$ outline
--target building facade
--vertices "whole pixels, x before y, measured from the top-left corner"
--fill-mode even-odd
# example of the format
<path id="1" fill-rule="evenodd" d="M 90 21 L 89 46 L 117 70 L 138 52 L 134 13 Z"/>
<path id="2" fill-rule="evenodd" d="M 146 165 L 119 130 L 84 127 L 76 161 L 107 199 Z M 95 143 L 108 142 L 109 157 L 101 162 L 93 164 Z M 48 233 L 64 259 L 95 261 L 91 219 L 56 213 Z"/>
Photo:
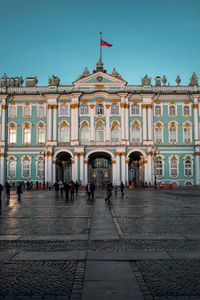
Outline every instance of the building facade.
<path id="1" fill-rule="evenodd" d="M 109 180 L 118 185 L 122 181 L 128 185 L 140 185 L 146 183 L 158 183 L 180 185 L 200 185 L 200 89 L 197 76 L 193 73 L 188 86 L 181 85 L 181 78 L 177 76 L 175 85 L 171 86 L 167 85 L 167 77 L 156 77 L 154 86 L 147 74 L 142 80 L 141 85 L 128 85 L 115 69 L 109 75 L 103 67 L 103 63 L 99 61 L 91 74 L 86 68 L 81 76 L 69 86 L 60 84 L 60 79 L 54 76 L 50 77 L 47 86 L 37 86 L 37 77 L 28 77 L 24 85 L 22 77 L 8 78 L 6 74 L 0 79 L 0 182 L 11 181 L 36 181 L 79 180 L 84 185 L 89 181 L 94 181 L 98 186 L 102 186 Z"/>

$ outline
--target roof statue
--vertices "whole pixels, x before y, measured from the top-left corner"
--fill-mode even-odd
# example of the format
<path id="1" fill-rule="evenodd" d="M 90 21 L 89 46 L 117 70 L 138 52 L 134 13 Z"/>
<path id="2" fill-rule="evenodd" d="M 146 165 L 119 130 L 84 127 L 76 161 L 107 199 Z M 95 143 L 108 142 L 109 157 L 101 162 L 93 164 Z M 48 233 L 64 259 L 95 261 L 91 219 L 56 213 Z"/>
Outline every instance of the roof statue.
<path id="1" fill-rule="evenodd" d="M 123 80 L 122 76 L 117 72 L 115 68 L 113 68 L 113 70 L 111 74 L 112 76 L 117 78 Z"/>
<path id="2" fill-rule="evenodd" d="M 181 79 L 179 75 L 178 74 L 175 80 L 178 86 L 180 85 Z"/>
<path id="3" fill-rule="evenodd" d="M 157 86 L 161 86 L 161 78 L 162 77 L 158 76 L 155 78 L 155 85 Z"/>
<path id="4" fill-rule="evenodd" d="M 97 73 L 99 71 L 104 71 L 103 68 L 103 63 L 100 59 L 96 64 L 96 69 Z"/>
<path id="5" fill-rule="evenodd" d="M 87 67 L 86 66 L 83 72 L 77 79 L 78 80 L 79 80 L 90 75 L 90 73 Z"/>
<path id="6" fill-rule="evenodd" d="M 60 82 L 60 78 L 56 76 L 52 75 L 53 76 L 49 77 L 48 81 L 48 85 L 54 86 L 58 86 Z"/>
<path id="7" fill-rule="evenodd" d="M 5 72 L 2 77 L 0 79 L 0 87 L 17 87 L 22 86 L 23 82 L 23 78 L 21 77 L 15 77 L 9 78 Z"/>
<path id="8" fill-rule="evenodd" d="M 165 74 L 162 79 L 163 86 L 164 84 L 165 86 L 167 82 L 167 78 Z"/>
<path id="9" fill-rule="evenodd" d="M 192 77 L 190 79 L 190 84 L 188 85 L 193 86 L 198 85 L 198 78 L 195 72 L 193 72 Z"/>
<path id="10" fill-rule="evenodd" d="M 147 76 L 147 74 L 142 78 L 141 82 L 142 80 L 142 85 L 144 86 L 151 85 L 151 78 Z"/>

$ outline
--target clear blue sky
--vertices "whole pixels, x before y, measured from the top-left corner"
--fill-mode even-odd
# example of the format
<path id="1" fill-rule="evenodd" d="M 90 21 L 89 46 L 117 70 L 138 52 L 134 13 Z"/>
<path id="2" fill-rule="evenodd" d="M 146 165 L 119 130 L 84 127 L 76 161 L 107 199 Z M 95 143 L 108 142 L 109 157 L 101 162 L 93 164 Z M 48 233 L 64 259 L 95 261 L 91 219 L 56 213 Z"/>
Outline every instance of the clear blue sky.
<path id="1" fill-rule="evenodd" d="M 182 79 L 182 84 L 188 84 L 193 70 L 200 78 L 200 0 L 116 0 L 0 0 L 0 26 L 1 30 L 0 61 L 0 76 L 5 72 L 11 77 L 18 76 L 24 77 L 37 75 L 40 85 L 47 85 L 48 77 L 53 74 L 61 77 L 61 83 L 70 84 L 80 75 L 86 66 L 92 72 L 99 57 L 99 32 L 103 31 L 103 39 L 113 44 L 111 48 L 103 47 L 103 62 L 108 74 L 115 67 L 120 74 L 131 84 L 140 84 L 142 75 L 148 74 L 153 79 L 158 75 L 166 75 L 172 86 L 178 73 Z"/>

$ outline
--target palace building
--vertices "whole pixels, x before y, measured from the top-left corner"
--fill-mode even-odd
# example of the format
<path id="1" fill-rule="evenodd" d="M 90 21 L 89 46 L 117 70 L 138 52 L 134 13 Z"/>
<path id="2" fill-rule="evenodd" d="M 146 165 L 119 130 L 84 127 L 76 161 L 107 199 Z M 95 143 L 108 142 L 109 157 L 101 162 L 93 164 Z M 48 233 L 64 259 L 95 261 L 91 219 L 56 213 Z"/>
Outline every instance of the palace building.
<path id="1" fill-rule="evenodd" d="M 9 78 L 5 73 L 0 80 L 0 182 L 10 181 L 49 181 L 54 182 L 58 180 L 68 181 L 72 179 L 78 180 L 84 185 L 89 181 L 93 181 L 99 186 L 103 186 L 109 179 L 116 186 L 122 181 L 128 185 L 141 185 L 145 183 L 157 184 L 192 185 L 200 185 L 200 88 L 197 77 L 194 72 L 187 85 L 181 85 L 181 79 L 178 75 L 174 85 L 168 85 L 166 76 L 156 77 L 154 84 L 147 75 L 142 78 L 141 85 L 129 85 L 115 69 L 110 74 L 105 70 L 100 60 L 92 73 L 86 68 L 80 77 L 70 85 L 61 85 L 58 77 L 54 76 L 50 77 L 47 86 L 39 86 L 36 77 L 27 77 L 24 84 L 22 77 Z"/>

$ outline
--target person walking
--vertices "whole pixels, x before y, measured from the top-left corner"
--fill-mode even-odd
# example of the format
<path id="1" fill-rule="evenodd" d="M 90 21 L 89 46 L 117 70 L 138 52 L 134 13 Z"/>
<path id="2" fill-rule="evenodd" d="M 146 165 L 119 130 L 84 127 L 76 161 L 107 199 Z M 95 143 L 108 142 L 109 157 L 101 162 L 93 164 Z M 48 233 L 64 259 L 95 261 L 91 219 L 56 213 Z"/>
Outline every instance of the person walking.
<path id="1" fill-rule="evenodd" d="M 121 192 L 121 196 L 124 197 L 124 185 L 123 181 L 121 181 L 120 188 Z"/>
<path id="2" fill-rule="evenodd" d="M 3 186 L 0 182 L 0 207 L 2 203 L 2 196 Z"/>
<path id="3" fill-rule="evenodd" d="M 94 199 L 95 185 L 94 183 L 95 182 L 91 182 L 90 187 L 91 194 L 92 198 L 93 201 Z"/>
<path id="4" fill-rule="evenodd" d="M 107 184 L 106 190 L 107 194 L 107 198 L 106 196 L 105 200 L 107 204 L 111 204 L 110 198 L 112 194 L 112 187 L 111 182 L 108 181 Z"/>
<path id="5" fill-rule="evenodd" d="M 118 188 L 116 184 L 114 187 L 115 196 L 117 196 Z"/>
<path id="6" fill-rule="evenodd" d="M 8 182 L 7 180 L 5 186 L 5 190 L 7 197 L 8 202 L 10 199 L 10 191 L 11 187 L 9 183 Z"/>
<path id="7" fill-rule="evenodd" d="M 70 188 L 69 183 L 65 182 L 64 186 L 65 194 L 66 201 L 70 200 L 69 199 L 69 192 Z"/>
<path id="8" fill-rule="evenodd" d="M 86 193 L 88 197 L 88 200 L 90 200 L 91 192 L 91 185 L 89 181 L 86 186 Z"/>
<path id="9" fill-rule="evenodd" d="M 70 183 L 70 200 L 73 201 L 74 199 L 74 193 L 75 189 L 74 188 L 74 184 L 73 179 Z"/>
<path id="10" fill-rule="evenodd" d="M 17 185 L 17 189 L 18 201 L 21 201 L 22 187 L 21 183 L 18 183 Z"/>
<path id="11" fill-rule="evenodd" d="M 64 186 L 61 180 L 59 182 L 60 196 L 63 197 Z"/>
<path id="12" fill-rule="evenodd" d="M 59 194 L 59 184 L 60 183 L 56 182 L 54 184 L 55 193 L 55 197 L 58 198 Z"/>
<path id="13" fill-rule="evenodd" d="M 76 195 L 78 194 L 79 186 L 79 184 L 77 180 L 74 185 L 75 189 Z"/>

